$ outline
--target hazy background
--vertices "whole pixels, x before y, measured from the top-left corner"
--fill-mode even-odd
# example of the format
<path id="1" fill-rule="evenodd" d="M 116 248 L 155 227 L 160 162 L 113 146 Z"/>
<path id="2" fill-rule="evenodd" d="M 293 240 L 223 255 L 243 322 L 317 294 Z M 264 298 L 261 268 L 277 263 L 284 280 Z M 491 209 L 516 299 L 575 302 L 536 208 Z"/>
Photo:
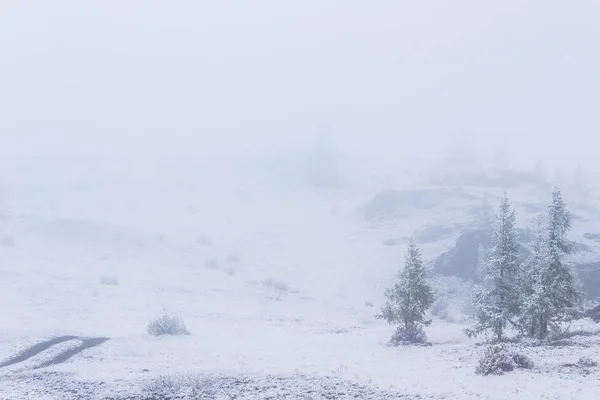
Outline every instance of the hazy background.
<path id="1" fill-rule="evenodd" d="M 600 50 L 600 2 L 591 0 L 565 1 L 510 0 L 490 2 L 460 0 L 450 1 L 215 1 L 45 1 L 3 0 L 0 5 L 0 152 L 4 155 L 46 154 L 165 153 L 215 154 L 223 152 L 272 151 L 309 145 L 319 131 L 329 131 L 341 151 L 372 156 L 391 157 L 411 156 L 435 157 L 456 138 L 472 141 L 473 150 L 485 158 L 498 148 L 516 146 L 510 157 L 532 167 L 540 154 L 548 164 L 574 166 L 578 161 L 587 169 L 593 168 L 600 129 Z"/>

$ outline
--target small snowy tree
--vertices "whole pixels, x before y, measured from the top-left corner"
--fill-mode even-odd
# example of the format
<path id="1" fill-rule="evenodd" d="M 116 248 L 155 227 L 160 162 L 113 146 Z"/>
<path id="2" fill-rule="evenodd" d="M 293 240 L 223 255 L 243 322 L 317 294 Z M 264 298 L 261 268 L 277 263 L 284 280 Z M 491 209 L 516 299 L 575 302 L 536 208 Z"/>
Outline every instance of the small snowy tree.
<path id="1" fill-rule="evenodd" d="M 517 295 L 517 277 L 520 268 L 519 259 L 519 247 L 515 213 L 506 194 L 501 202 L 496 219 L 496 223 L 492 237 L 492 245 L 488 254 L 488 259 L 485 267 L 483 284 L 475 290 L 474 297 L 476 312 L 476 322 L 475 327 L 466 331 L 469 336 L 475 336 L 485 332 L 493 332 L 497 340 L 502 340 L 507 325 L 514 324 L 513 320 L 519 313 L 520 299 Z"/>
<path id="2" fill-rule="evenodd" d="M 395 346 L 406 343 L 424 343 L 427 339 L 421 326 L 430 324 L 432 320 L 425 320 L 425 313 L 435 300 L 433 291 L 426 278 L 426 271 L 423 265 L 421 254 L 412 239 L 408 246 L 404 268 L 398 273 L 398 279 L 393 288 L 385 290 L 387 301 L 380 314 L 375 315 L 379 319 L 383 319 L 392 325 L 399 324 L 389 343 Z"/>

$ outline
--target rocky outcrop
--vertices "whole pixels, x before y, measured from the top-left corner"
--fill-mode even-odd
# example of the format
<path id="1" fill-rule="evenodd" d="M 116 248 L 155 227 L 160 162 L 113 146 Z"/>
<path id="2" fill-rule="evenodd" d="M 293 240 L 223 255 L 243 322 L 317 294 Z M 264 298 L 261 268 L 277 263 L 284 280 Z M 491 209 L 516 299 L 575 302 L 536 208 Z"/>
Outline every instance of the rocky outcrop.
<path id="1" fill-rule="evenodd" d="M 597 306 L 587 310 L 586 311 L 585 313 L 586 317 L 591 318 L 594 322 L 599 323 L 600 321 L 600 305 Z"/>
<path id="2" fill-rule="evenodd" d="M 469 194 L 463 190 L 459 189 L 441 189 L 434 188 L 430 189 L 401 190 L 388 190 L 380 192 L 370 201 L 364 207 L 364 216 L 367 221 L 371 221 L 378 218 L 402 217 L 412 212 L 419 210 L 428 210 L 442 205 L 450 200 L 460 199 L 464 200 L 477 201 L 478 198 Z"/>
<path id="3" fill-rule="evenodd" d="M 464 231 L 457 239 L 453 248 L 439 256 L 434 263 L 434 268 L 437 273 L 447 276 L 457 276 L 466 279 L 471 279 L 475 278 L 479 255 L 479 250 L 480 244 L 487 248 L 490 243 L 490 235 L 487 231 L 480 229 L 469 229 Z"/>
<path id="4" fill-rule="evenodd" d="M 440 255 L 434 262 L 434 268 L 437 273 L 446 276 L 457 276 L 467 280 L 475 278 L 479 254 L 479 248 L 480 244 L 487 248 L 490 243 L 490 235 L 486 231 L 479 229 L 466 229 L 457 238 L 454 246 L 448 251 Z M 577 264 L 574 267 L 582 284 L 582 290 L 589 299 L 600 298 L 600 262 L 597 263 Z M 519 234 L 522 256 L 526 257 L 529 253 L 527 245 L 532 238 L 532 234 L 530 230 L 520 229 Z M 575 245 L 575 252 L 587 252 L 591 251 L 590 247 L 578 242 Z"/>
<path id="5" fill-rule="evenodd" d="M 600 298 L 600 263 L 591 263 L 587 264 L 581 264 L 574 267 L 577 272 L 582 285 L 582 290 L 587 296 L 590 299 Z"/>

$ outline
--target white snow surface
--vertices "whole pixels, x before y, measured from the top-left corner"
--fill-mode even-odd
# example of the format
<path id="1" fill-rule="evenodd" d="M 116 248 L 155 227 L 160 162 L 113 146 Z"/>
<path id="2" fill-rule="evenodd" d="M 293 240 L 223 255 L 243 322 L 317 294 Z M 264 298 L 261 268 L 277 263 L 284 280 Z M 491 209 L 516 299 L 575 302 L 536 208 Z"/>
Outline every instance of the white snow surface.
<path id="1" fill-rule="evenodd" d="M 503 376 L 483 377 L 474 373 L 482 348 L 463 334 L 464 324 L 435 321 L 426 331 L 433 346 L 391 348 L 384 345 L 394 329 L 373 317 L 383 302 L 383 292 L 403 263 L 404 245 L 384 246 L 381 241 L 391 236 L 405 239 L 426 224 L 469 223 L 463 210 L 472 205 L 453 204 L 431 211 L 415 210 L 401 223 L 375 228 L 358 217 L 356 210 L 382 188 L 375 184 L 348 185 L 334 189 L 314 189 L 296 176 L 267 175 L 258 167 L 186 162 L 165 162 L 141 165 L 125 160 L 89 163 L 76 160 L 49 160 L 36 164 L 14 164 L 10 174 L 4 169 L 1 235 L 14 239 L 13 245 L 0 247 L 0 363 L 40 340 L 63 335 L 110 338 L 105 344 L 86 350 L 62 364 L 34 371 L 28 362 L 0 369 L 0 399 L 99 398 L 135 395 L 150 378 L 163 374 L 199 372 L 227 377 L 250 377 L 271 386 L 273 377 L 311 377 L 354 382 L 414 398 L 455 399 L 597 399 L 600 392 L 600 368 L 585 370 L 560 366 L 586 355 L 600 362 L 600 335 L 575 337 L 569 346 L 523 348 L 537 366 L 531 371 L 516 371 Z M 165 313 L 183 318 L 191 335 L 174 337 L 150 337 L 145 330 L 149 321 Z M 452 239 L 422 247 L 428 262 L 452 245 Z M 67 389 L 78 382 L 102 383 L 102 390 L 89 390 L 81 397 Z M 592 333 L 599 327 L 583 323 L 576 328 Z M 115 285 L 102 284 L 101 277 L 116 277 Z M 298 384 L 297 398 L 302 398 L 304 385 Z"/>

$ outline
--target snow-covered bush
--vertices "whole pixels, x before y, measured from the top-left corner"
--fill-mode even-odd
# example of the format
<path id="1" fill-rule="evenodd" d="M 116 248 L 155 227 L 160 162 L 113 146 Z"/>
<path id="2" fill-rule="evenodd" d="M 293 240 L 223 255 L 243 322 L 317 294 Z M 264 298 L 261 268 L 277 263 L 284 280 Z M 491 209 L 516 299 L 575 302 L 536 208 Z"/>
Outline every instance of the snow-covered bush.
<path id="1" fill-rule="evenodd" d="M 492 345 L 485 348 L 482 356 L 479 360 L 478 365 L 476 368 L 476 373 L 482 375 L 501 375 L 514 369 L 514 363 L 508 348 L 502 344 L 495 344 L 497 345 Z"/>
<path id="2" fill-rule="evenodd" d="M 265 287 L 272 289 L 276 292 L 280 294 L 288 291 L 289 289 L 288 285 L 284 282 L 279 280 L 269 279 L 267 279 L 262 282 Z"/>
<path id="3" fill-rule="evenodd" d="M 502 375 L 506 372 L 512 371 L 516 368 L 523 369 L 531 369 L 534 367 L 534 363 L 526 356 L 520 353 L 512 352 L 506 344 L 495 344 L 486 347 L 480 359 L 476 368 L 476 373 L 482 375 Z"/>
<path id="4" fill-rule="evenodd" d="M 153 321 L 148 324 L 148 333 L 153 336 L 160 336 L 169 335 L 173 336 L 182 335 L 188 335 L 189 333 L 182 319 L 178 317 L 163 315 L 163 316 Z"/>
<path id="5" fill-rule="evenodd" d="M 219 383 L 217 379 L 208 375 L 192 373 L 185 375 L 160 375 L 145 383 L 142 388 L 146 398 L 155 399 L 173 399 L 177 398 L 195 400 L 214 399 L 219 391 Z"/>
<path id="6" fill-rule="evenodd" d="M 191 374 L 184 377 L 184 384 L 190 387 L 190 399 L 194 400 L 207 399 L 213 399 L 219 390 L 219 384 L 218 380 L 211 376 L 205 374 L 199 373 L 201 374 Z"/>
<path id="7" fill-rule="evenodd" d="M 591 367 L 595 367 L 599 364 L 597 362 L 592 359 L 584 356 L 580 358 L 579 359 L 577 363 L 579 366 L 584 367 L 590 368 Z"/>
<path id="8" fill-rule="evenodd" d="M 151 398 L 171 398 L 174 396 L 181 395 L 184 381 L 181 378 L 168 375 L 160 375 L 145 383 L 142 388 L 144 394 Z"/>

